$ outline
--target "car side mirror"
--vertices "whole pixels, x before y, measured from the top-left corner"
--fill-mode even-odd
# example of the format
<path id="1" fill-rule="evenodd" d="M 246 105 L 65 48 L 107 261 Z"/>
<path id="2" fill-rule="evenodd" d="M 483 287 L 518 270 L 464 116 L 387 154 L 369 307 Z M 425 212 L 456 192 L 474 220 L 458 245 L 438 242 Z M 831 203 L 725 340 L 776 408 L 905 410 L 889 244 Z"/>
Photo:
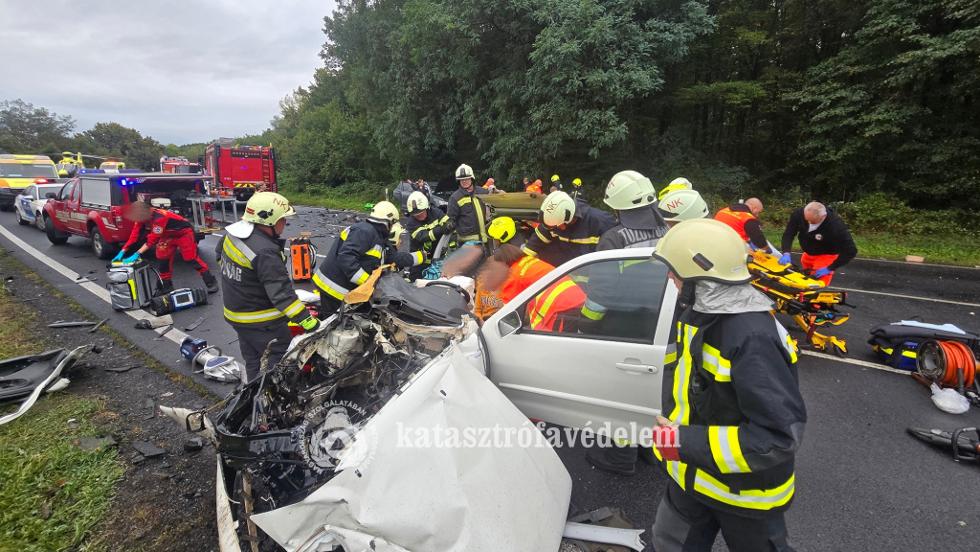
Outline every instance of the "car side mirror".
<path id="1" fill-rule="evenodd" d="M 521 327 L 521 319 L 519 314 L 516 310 L 509 313 L 498 321 L 498 331 L 501 337 L 505 337 L 514 333 Z"/>
<path id="2" fill-rule="evenodd" d="M 45 198 L 50 199 L 55 199 L 57 198 L 57 194 L 54 192 L 48 192 L 45 194 Z"/>

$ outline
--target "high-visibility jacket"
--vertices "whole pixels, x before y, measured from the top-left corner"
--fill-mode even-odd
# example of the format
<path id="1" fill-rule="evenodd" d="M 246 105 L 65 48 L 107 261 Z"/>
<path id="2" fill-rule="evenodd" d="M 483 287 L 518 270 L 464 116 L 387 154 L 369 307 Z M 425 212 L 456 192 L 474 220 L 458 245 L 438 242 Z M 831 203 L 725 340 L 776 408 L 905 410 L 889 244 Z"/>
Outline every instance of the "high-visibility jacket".
<path id="1" fill-rule="evenodd" d="M 413 251 L 423 250 L 430 254 L 441 236 L 447 232 L 452 226 L 449 222 L 449 217 L 443 213 L 440 209 L 431 205 L 427 212 L 427 216 L 425 220 L 420 221 L 410 215 L 404 228 L 410 237 L 410 249 Z"/>
<path id="2" fill-rule="evenodd" d="M 586 300 L 586 294 L 572 279 L 566 276 L 560 279 L 534 297 L 528 305 L 527 312 L 532 330 L 550 332 L 564 332 L 564 323 L 560 317 L 563 313 L 579 311 Z"/>
<path id="3" fill-rule="evenodd" d="M 752 214 L 748 207 L 743 204 L 734 204 L 720 210 L 714 215 L 715 220 L 722 222 L 734 229 L 744 241 L 751 242 L 756 248 L 768 248 L 768 242 L 762 231 L 761 224 L 756 216 Z"/>
<path id="4" fill-rule="evenodd" d="M 542 187 L 542 183 L 540 180 L 536 180 L 530 184 L 525 187 L 525 192 L 532 193 L 539 193 L 539 194 L 543 193 Z"/>
<path id="5" fill-rule="evenodd" d="M 302 326 L 312 320 L 312 316 L 303 302 L 298 299 L 286 267 L 285 242 L 272 237 L 254 228 L 249 236 L 241 239 L 228 233 L 219 241 L 216 251 L 219 261 L 223 283 L 221 287 L 224 306 L 224 317 L 233 327 L 264 328 L 286 323 L 290 321 Z"/>
<path id="6" fill-rule="evenodd" d="M 537 258 L 529 256 L 524 256 L 509 267 L 508 277 L 501 286 L 498 296 L 505 304 L 539 279 L 547 274 L 554 269 L 554 266 Z"/>
<path id="7" fill-rule="evenodd" d="M 575 219 L 565 229 L 551 228 L 539 224 L 522 249 L 528 255 L 538 257 L 555 267 L 579 256 L 595 251 L 602 235 L 617 224 L 611 214 L 592 207 L 580 200 L 576 205 Z"/>
<path id="8" fill-rule="evenodd" d="M 125 253 L 129 253 L 135 250 L 135 245 L 144 240 L 148 248 L 152 248 L 162 239 L 174 239 L 192 230 L 192 226 L 187 219 L 171 211 L 151 207 L 151 218 L 143 223 L 134 224 L 129 237 L 122 249 Z"/>
<path id="9" fill-rule="evenodd" d="M 449 198 L 447 216 L 453 223 L 461 241 L 480 241 L 485 243 L 487 239 L 486 228 L 486 208 L 479 196 L 489 194 L 488 190 L 474 185 L 471 193 L 459 188 Z"/>
<path id="10" fill-rule="evenodd" d="M 663 414 L 678 426 L 679 461 L 666 461 L 655 447 L 654 453 L 680 487 L 706 505 L 751 518 L 787 509 L 795 493 L 794 454 L 801 443 L 806 419 L 806 410 L 799 388 L 795 346 L 786 331 L 768 311 L 733 314 L 703 314 L 688 308 L 679 318 L 676 329 L 676 361 L 666 363 L 662 389 Z"/>
<path id="11" fill-rule="evenodd" d="M 340 301 L 354 288 L 367 281 L 371 273 L 386 261 L 394 261 L 404 266 L 417 266 L 424 261 L 424 252 L 416 251 L 411 253 L 395 251 L 388 241 L 388 230 L 384 225 L 366 221 L 362 221 L 344 229 L 332 245 L 313 277 L 313 282 L 320 291 Z"/>

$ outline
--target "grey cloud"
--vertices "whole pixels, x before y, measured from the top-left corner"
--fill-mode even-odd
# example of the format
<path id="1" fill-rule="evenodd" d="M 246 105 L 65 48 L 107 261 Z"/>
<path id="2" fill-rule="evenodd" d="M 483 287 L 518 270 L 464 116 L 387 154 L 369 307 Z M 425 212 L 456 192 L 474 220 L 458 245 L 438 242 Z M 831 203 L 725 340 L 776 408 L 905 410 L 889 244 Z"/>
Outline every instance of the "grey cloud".
<path id="1" fill-rule="evenodd" d="M 185 143 L 262 131 L 277 112 L 280 99 L 299 86 L 306 85 L 322 62 L 318 55 L 324 39 L 321 20 L 334 9 L 334 2 L 307 0 L 255 1 L 159 2 L 155 1 L 125 2 L 120 0 L 92 2 L 0 0 L 0 52 L 6 52 L 0 75 L 0 99 L 20 98 L 62 114 L 74 116 L 81 131 L 100 121 L 114 121 L 134 128 L 163 142 Z"/>

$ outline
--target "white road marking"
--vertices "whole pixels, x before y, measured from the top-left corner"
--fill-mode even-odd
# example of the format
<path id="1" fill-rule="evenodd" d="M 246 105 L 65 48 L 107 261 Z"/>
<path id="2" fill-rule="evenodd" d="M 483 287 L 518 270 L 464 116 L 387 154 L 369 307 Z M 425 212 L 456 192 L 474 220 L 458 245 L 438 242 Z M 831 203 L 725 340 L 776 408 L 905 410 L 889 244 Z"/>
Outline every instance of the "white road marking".
<path id="1" fill-rule="evenodd" d="M 908 376 L 911 373 L 908 371 L 896 369 L 886 365 L 856 359 L 852 359 L 815 351 L 807 350 L 800 350 L 801 354 L 827 360 L 835 361 L 864 367 Z"/>
<path id="2" fill-rule="evenodd" d="M 864 290 L 848 288 L 836 287 L 832 288 L 850 292 L 886 296 L 907 299 L 933 302 L 973 307 L 980 307 L 980 303 L 961 302 L 935 298 L 923 297 L 900 294 L 884 292 Z"/>
<path id="3" fill-rule="evenodd" d="M 0 225 L 0 234 L 19 247 L 26 253 L 93 294 L 107 303 L 111 305 L 111 300 L 108 290 L 90 281 L 77 282 L 82 276 L 48 256 L 22 240 L 5 228 Z M 189 335 L 173 327 L 163 336 L 179 345 Z M 141 310 L 120 311 L 136 320 L 146 319 L 153 321 L 159 318 Z"/>

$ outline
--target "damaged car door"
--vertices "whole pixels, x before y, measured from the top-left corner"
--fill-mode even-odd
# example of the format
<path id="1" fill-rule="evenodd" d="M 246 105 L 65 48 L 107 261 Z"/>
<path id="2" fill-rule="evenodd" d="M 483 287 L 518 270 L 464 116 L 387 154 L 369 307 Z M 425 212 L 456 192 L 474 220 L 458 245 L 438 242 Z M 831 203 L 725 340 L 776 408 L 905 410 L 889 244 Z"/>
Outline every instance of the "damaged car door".
<path id="1" fill-rule="evenodd" d="M 677 295 L 676 288 L 668 283 L 666 266 L 652 257 L 652 247 L 598 252 L 583 256 L 562 265 L 524 291 L 486 322 L 482 329 L 489 357 L 490 378 L 527 417 L 570 427 L 602 429 L 607 428 L 651 427 L 660 411 L 662 375 Z"/>

